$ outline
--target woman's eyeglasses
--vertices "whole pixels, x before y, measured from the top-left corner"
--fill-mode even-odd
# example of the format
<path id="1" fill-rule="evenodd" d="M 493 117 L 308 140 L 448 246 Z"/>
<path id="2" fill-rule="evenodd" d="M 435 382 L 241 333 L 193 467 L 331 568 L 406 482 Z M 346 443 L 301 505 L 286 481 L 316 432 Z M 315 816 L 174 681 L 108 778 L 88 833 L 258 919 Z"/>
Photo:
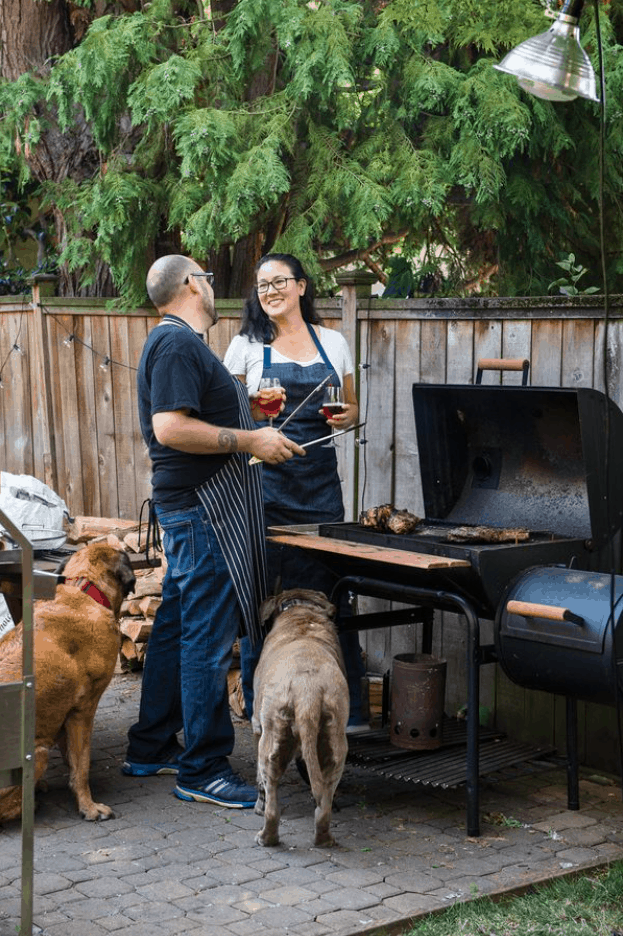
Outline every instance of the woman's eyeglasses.
<path id="1" fill-rule="evenodd" d="M 293 276 L 287 277 L 283 276 L 279 276 L 270 281 L 271 282 L 262 281 L 257 284 L 257 291 L 258 295 L 266 295 L 271 287 L 278 291 L 281 291 L 285 289 L 289 280 L 296 280 L 297 278 Z"/>

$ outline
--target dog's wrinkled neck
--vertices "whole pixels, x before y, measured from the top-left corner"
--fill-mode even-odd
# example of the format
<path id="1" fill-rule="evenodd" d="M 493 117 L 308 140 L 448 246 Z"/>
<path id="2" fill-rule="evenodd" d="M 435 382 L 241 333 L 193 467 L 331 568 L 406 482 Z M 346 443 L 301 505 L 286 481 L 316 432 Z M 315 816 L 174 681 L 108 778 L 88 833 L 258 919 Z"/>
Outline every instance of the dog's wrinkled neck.
<path id="1" fill-rule="evenodd" d="M 94 600 L 108 609 L 112 609 L 111 603 L 107 596 L 91 581 L 83 577 L 65 578 L 64 584 L 77 587 L 88 595 Z"/>

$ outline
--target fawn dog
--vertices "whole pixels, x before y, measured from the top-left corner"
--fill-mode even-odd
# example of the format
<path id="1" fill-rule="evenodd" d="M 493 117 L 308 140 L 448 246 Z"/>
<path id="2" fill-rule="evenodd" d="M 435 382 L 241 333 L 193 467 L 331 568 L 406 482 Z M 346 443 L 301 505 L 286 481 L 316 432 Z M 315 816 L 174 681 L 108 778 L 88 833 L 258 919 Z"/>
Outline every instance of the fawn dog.
<path id="1" fill-rule="evenodd" d="M 75 795 L 79 813 L 87 820 L 109 819 L 114 815 L 109 806 L 93 801 L 89 785 L 90 748 L 94 717 L 101 696 L 112 679 L 120 644 L 118 617 L 123 598 L 134 589 L 135 577 L 127 554 L 120 549 L 99 543 L 89 545 L 73 554 L 57 571 L 64 573 L 65 583 L 57 586 L 54 600 L 37 600 L 34 605 L 34 647 L 36 724 L 35 733 L 35 779 L 40 781 L 47 767 L 50 749 L 57 743 L 69 768 L 69 785 Z M 0 640 L 0 683 L 22 680 L 22 623 Z M 21 786 L 0 789 L 0 820 L 16 819 L 21 815 Z"/>
<path id="2" fill-rule="evenodd" d="M 277 791 L 279 782 L 292 758 L 302 759 L 306 766 L 315 803 L 315 846 L 326 847 L 334 844 L 330 826 L 333 797 L 343 771 L 347 753 L 346 726 L 349 714 L 349 695 L 341 649 L 333 619 L 335 608 L 321 592 L 304 589 L 291 589 L 264 601 L 260 612 L 264 621 L 273 620 L 272 628 L 266 637 L 254 678 L 254 708 L 252 722 L 257 741 L 257 774 L 258 796 L 255 812 L 264 815 L 264 826 L 255 839 L 259 844 L 267 846 L 278 845 L 280 814 Z"/>

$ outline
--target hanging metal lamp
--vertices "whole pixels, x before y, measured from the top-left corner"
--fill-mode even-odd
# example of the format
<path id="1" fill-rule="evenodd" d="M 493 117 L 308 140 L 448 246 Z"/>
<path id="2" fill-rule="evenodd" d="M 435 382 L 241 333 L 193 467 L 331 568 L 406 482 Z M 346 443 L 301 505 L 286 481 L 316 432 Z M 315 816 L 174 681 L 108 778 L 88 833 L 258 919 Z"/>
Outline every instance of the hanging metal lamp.
<path id="1" fill-rule="evenodd" d="M 523 42 L 507 54 L 501 62 L 493 66 L 498 70 L 515 76 L 523 89 L 536 96 L 551 101 L 569 101 L 579 96 L 598 103 L 595 74 L 590 59 L 580 44 L 578 23 L 584 0 L 566 0 L 560 13 L 550 29 Z"/>

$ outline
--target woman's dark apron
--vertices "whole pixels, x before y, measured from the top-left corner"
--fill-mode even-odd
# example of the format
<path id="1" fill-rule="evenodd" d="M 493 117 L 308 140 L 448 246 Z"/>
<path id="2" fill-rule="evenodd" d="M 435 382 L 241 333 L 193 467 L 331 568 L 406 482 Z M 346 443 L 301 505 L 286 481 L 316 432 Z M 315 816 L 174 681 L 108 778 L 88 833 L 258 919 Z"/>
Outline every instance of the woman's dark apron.
<path id="1" fill-rule="evenodd" d="M 267 595 L 266 554 L 261 465 L 249 465 L 249 453 L 236 452 L 231 454 L 222 468 L 197 489 L 197 493 L 214 530 L 230 574 L 241 610 L 245 632 L 254 644 L 264 634 L 259 615 L 259 606 Z M 238 397 L 240 429 L 251 430 L 256 428 L 251 415 L 247 391 L 237 378 L 231 377 Z M 187 328 L 203 343 L 202 338 L 189 326 L 168 318 L 159 324 Z"/>
<path id="2" fill-rule="evenodd" d="M 311 447 L 305 457 L 295 457 L 279 465 L 263 464 L 264 502 L 266 526 L 332 522 L 340 522 L 345 518 L 335 445 L 330 444 Z M 277 429 L 283 421 L 328 374 L 332 374 L 332 384 L 339 386 L 340 380 L 312 327 L 307 326 L 323 361 L 305 367 L 295 362 L 279 363 L 272 361 L 271 345 L 264 345 L 263 377 L 278 377 L 286 391 L 287 399 L 284 411 L 272 423 Z M 322 564 L 308 557 L 300 550 L 285 550 L 267 543 L 269 585 L 271 592 L 278 576 L 283 588 L 306 587 L 330 592 L 335 579 Z M 329 434 L 330 428 L 321 412 L 322 390 L 311 399 L 286 427 L 285 435 L 300 444 Z"/>

